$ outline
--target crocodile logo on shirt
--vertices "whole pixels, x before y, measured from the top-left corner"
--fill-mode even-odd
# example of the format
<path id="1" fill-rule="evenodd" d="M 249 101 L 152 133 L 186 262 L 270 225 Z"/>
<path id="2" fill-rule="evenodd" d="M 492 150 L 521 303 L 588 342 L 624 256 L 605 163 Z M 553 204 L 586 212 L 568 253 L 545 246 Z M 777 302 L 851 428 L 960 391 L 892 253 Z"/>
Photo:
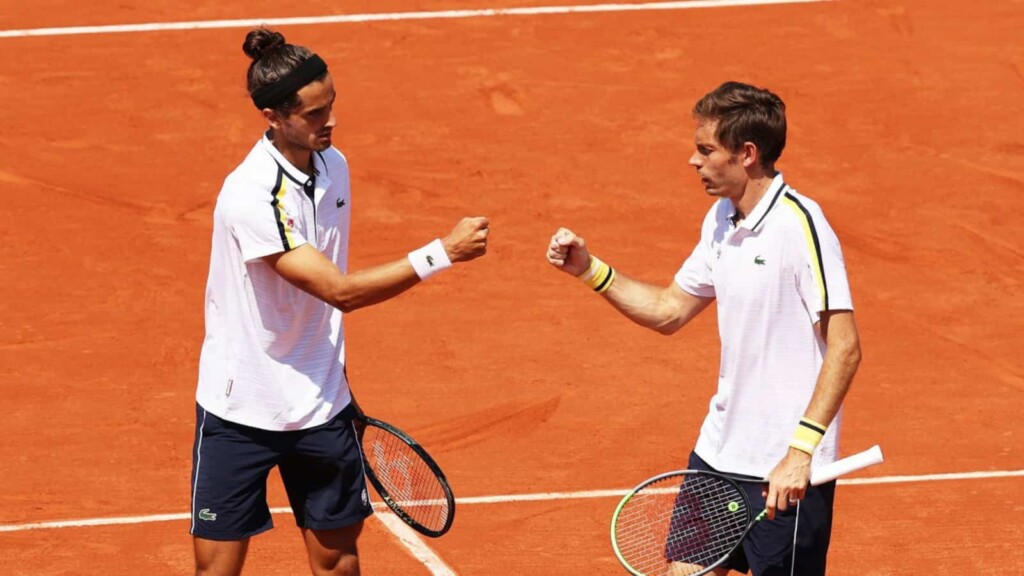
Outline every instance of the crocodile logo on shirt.
<path id="1" fill-rule="evenodd" d="M 754 257 L 754 264 L 759 265 L 765 265 L 766 261 L 759 255 Z"/>

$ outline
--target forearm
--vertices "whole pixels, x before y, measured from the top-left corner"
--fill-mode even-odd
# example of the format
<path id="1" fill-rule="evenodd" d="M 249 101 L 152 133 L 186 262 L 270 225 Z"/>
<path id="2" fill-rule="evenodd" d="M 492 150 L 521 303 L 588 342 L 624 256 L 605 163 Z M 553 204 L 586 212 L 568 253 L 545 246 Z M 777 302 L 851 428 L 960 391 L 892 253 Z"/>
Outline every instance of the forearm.
<path id="1" fill-rule="evenodd" d="M 827 427 L 835 417 L 850 387 L 861 360 L 861 352 L 858 334 L 852 312 L 847 311 L 828 316 L 821 325 L 828 347 L 816 383 L 812 397 L 805 412 L 806 417 Z"/>
<path id="2" fill-rule="evenodd" d="M 860 362 L 860 355 L 859 348 L 845 347 L 840 350 L 830 347 L 822 365 L 811 400 L 805 412 L 806 417 L 827 427 L 835 417 L 849 389 Z"/>
<path id="3" fill-rule="evenodd" d="M 395 297 L 418 283 L 420 279 L 407 257 L 349 274 L 343 274 L 337 265 L 311 246 L 304 245 L 291 251 L 269 257 L 268 262 L 280 274 L 294 286 L 343 311 L 348 312 Z"/>
<path id="4" fill-rule="evenodd" d="M 615 278 L 611 286 L 603 294 L 604 298 L 617 310 L 632 321 L 646 328 L 665 333 L 669 333 L 668 328 L 674 324 L 674 317 L 672 308 L 662 297 L 663 288 L 658 287 L 632 279 L 620 272 L 616 272 Z"/>
<path id="5" fill-rule="evenodd" d="M 416 285 L 421 281 L 406 257 L 391 262 L 344 275 L 340 273 L 334 278 L 325 301 L 344 312 L 349 312 L 394 298 Z"/>
<path id="6" fill-rule="evenodd" d="M 675 333 L 706 307 L 714 299 L 710 298 L 699 298 L 684 291 L 673 283 L 667 287 L 659 287 L 635 280 L 617 271 L 610 285 L 602 294 L 606 300 L 622 314 L 637 324 L 666 335 Z"/>
<path id="7" fill-rule="evenodd" d="M 600 294 L 622 314 L 635 323 L 666 335 L 674 333 L 710 304 L 713 298 L 702 298 L 686 292 L 674 283 L 664 288 L 658 287 L 635 280 L 610 267 L 607 263 L 589 253 L 582 238 L 565 228 L 560 228 L 551 238 L 546 256 L 550 264 L 579 279 L 589 288 Z"/>

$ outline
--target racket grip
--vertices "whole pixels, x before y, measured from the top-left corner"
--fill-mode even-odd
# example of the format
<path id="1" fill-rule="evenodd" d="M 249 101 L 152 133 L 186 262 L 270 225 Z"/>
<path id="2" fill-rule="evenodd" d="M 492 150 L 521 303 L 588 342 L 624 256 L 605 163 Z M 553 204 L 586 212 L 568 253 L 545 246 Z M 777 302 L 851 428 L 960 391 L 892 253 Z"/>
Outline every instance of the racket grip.
<path id="1" fill-rule="evenodd" d="M 829 482 L 846 474 L 883 462 L 883 456 L 879 446 L 875 445 L 867 450 L 847 457 L 813 470 L 811 476 L 811 485 L 815 486 Z"/>

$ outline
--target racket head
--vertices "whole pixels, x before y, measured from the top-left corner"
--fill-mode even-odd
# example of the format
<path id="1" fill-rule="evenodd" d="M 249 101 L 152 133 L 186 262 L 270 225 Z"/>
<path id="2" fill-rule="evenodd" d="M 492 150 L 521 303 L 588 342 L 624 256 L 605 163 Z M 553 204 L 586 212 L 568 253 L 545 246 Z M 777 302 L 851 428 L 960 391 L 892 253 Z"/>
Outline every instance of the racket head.
<path id="1" fill-rule="evenodd" d="M 370 417 L 363 416 L 359 418 L 365 426 L 360 440 L 366 477 L 384 502 L 397 516 L 417 531 L 429 537 L 440 537 L 452 527 L 455 511 L 455 500 L 449 484 L 443 472 L 430 455 L 410 436 L 393 425 Z"/>
<path id="2" fill-rule="evenodd" d="M 700 470 L 681 470 L 658 475 L 643 482 L 624 496 L 614 511 L 611 524 L 611 540 L 614 551 L 621 564 L 634 576 L 695 576 L 708 573 L 721 564 L 736 550 L 755 521 L 755 517 L 746 494 L 736 481 L 724 475 Z"/>

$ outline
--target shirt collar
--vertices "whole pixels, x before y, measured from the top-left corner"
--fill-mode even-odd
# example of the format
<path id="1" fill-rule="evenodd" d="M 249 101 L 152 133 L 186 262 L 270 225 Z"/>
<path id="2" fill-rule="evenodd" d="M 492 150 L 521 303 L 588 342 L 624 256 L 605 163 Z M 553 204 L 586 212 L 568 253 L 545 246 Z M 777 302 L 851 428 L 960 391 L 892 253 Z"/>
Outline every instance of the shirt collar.
<path id="1" fill-rule="evenodd" d="M 303 186 L 312 188 L 315 184 L 316 178 L 321 173 L 321 169 L 317 165 L 317 161 L 320 154 L 312 154 L 312 161 L 314 176 L 308 176 L 289 162 L 274 145 L 269 138 L 269 129 L 263 136 L 260 142 L 262 146 L 271 156 L 275 161 L 284 171 L 287 176 L 296 183 Z M 319 163 L 323 164 L 322 158 Z"/>
<path id="2" fill-rule="evenodd" d="M 773 179 L 766 192 L 753 209 L 750 214 L 739 223 L 738 227 L 753 231 L 761 224 L 767 215 L 775 205 L 787 187 L 783 179 L 782 173 L 779 171 Z"/>

